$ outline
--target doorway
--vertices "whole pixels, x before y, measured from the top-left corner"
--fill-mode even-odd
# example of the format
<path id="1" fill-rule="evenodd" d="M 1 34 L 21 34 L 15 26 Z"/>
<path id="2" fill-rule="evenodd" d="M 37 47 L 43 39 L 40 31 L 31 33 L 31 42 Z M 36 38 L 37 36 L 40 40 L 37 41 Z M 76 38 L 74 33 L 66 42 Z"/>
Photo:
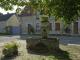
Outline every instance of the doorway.
<path id="1" fill-rule="evenodd" d="M 73 30 L 74 34 L 78 34 L 78 22 L 75 22 L 73 26 Z"/>

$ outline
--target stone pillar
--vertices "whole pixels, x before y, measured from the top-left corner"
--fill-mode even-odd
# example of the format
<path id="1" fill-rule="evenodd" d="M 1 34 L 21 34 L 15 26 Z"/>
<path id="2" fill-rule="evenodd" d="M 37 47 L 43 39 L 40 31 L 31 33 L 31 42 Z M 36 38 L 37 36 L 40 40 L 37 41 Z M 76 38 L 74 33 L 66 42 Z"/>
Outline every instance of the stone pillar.
<path id="1" fill-rule="evenodd" d="M 49 27 L 48 29 L 49 25 L 48 16 L 43 16 L 45 15 L 41 16 L 41 32 L 42 38 L 46 39 L 47 37 L 48 39 L 48 35 Z"/>

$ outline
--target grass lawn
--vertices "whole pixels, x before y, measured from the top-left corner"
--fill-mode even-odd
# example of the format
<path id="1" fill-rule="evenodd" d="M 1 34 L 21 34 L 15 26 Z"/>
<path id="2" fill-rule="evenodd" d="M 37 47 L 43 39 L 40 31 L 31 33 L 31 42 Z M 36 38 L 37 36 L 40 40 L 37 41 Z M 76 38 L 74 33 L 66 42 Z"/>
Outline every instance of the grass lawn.
<path id="1" fill-rule="evenodd" d="M 60 49 L 62 50 L 54 53 L 38 54 L 32 53 L 28 53 L 28 51 L 26 49 L 26 42 L 24 41 L 17 41 L 20 46 L 19 47 L 19 56 L 17 56 L 13 58 L 9 59 L 12 60 L 80 60 L 80 46 L 73 46 L 61 45 L 60 43 Z M 5 58 L 1 58 L 0 60 L 10 60 L 6 58 Z M 1 50 L 1 46 L 0 49 Z M 1 55 L 1 51 L 0 52 Z"/>

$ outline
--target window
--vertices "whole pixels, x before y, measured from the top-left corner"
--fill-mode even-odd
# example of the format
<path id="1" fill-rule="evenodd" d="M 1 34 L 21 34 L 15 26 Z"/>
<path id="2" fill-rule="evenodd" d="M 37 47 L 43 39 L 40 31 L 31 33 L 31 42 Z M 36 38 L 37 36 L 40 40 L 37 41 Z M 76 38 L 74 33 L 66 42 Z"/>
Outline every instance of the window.
<path id="1" fill-rule="evenodd" d="M 30 24 L 28 24 L 28 32 L 29 34 L 34 33 L 34 27 Z"/>
<path id="2" fill-rule="evenodd" d="M 36 25 L 36 32 L 39 32 L 40 30 L 40 24 L 38 22 Z"/>
<path id="3" fill-rule="evenodd" d="M 52 30 L 52 23 L 49 23 L 49 28 L 51 32 Z"/>
<path id="4" fill-rule="evenodd" d="M 39 18 L 40 12 L 38 10 L 36 13 L 36 19 L 39 20 Z"/>
<path id="5" fill-rule="evenodd" d="M 37 15 L 36 14 L 36 19 L 39 20 L 39 16 Z"/>
<path id="6" fill-rule="evenodd" d="M 73 30 L 76 35 L 78 32 L 78 22 L 75 22 L 73 26 L 74 27 Z"/>
<path id="7" fill-rule="evenodd" d="M 56 31 L 60 31 L 60 23 L 55 23 L 55 29 Z"/>

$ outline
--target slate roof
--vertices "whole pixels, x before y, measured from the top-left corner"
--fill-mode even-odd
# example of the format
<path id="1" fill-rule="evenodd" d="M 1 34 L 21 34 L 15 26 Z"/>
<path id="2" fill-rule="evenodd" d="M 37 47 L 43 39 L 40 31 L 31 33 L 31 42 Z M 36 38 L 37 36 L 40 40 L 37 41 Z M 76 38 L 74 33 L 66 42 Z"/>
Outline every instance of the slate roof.
<path id="1" fill-rule="evenodd" d="M 25 14 L 27 13 L 18 15 L 20 17 L 28 16 L 32 16 L 32 14 Z"/>
<path id="2" fill-rule="evenodd" d="M 15 14 L 13 13 L 9 14 L 0 15 L 0 21 L 6 21 L 13 15 Z"/>

